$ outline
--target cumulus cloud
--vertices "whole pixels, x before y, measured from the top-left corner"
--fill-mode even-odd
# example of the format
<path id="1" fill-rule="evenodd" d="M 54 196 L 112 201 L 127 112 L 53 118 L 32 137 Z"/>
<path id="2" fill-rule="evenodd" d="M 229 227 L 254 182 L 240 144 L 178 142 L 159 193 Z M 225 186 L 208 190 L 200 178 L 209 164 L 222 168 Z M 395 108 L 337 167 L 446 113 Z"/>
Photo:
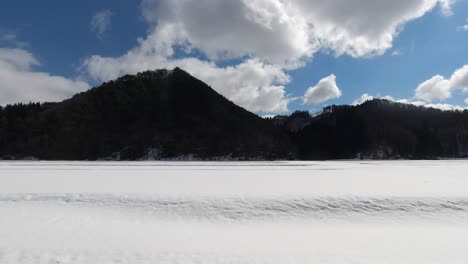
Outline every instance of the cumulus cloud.
<path id="1" fill-rule="evenodd" d="M 468 104 L 468 98 L 467 98 L 464 100 L 465 104 Z"/>
<path id="2" fill-rule="evenodd" d="M 334 99 L 341 97 L 342 93 L 338 87 L 336 83 L 336 77 L 333 73 L 331 75 L 320 80 L 317 85 L 310 87 L 306 92 L 303 97 L 303 102 L 306 104 L 319 104 L 325 102 L 329 100 Z"/>
<path id="3" fill-rule="evenodd" d="M 320 41 L 322 47 L 330 49 L 338 55 L 347 54 L 356 57 L 379 55 L 383 54 L 386 50 L 392 47 L 393 40 L 399 32 L 404 24 L 410 21 L 422 16 L 439 4 L 446 14 L 450 13 L 451 1 L 411 0 L 380 1 L 370 0 L 351 1 L 341 0 L 319 1 L 298 0 L 293 2 L 299 3 L 297 7 L 302 15 L 307 18 L 309 24 L 313 27 L 311 31 L 313 36 Z"/>
<path id="4" fill-rule="evenodd" d="M 392 47 L 392 43 L 404 24 L 422 16 L 439 5 L 444 14 L 449 15 L 452 2 L 448 0 L 361 0 L 357 1 L 341 0 L 318 1 L 298 0 L 234 0 L 230 1 L 218 0 L 143 0 L 142 5 L 143 16 L 151 27 L 147 36 L 143 39 L 139 39 L 138 45 L 120 57 L 104 57 L 97 55 L 88 58 L 82 67 L 92 79 L 105 81 L 126 73 L 132 73 L 143 70 L 177 66 L 181 67 L 209 84 L 219 92 L 240 105 L 252 111 L 269 112 L 286 111 L 289 100 L 284 87 L 289 81 L 289 76 L 284 72 L 302 67 L 319 50 L 333 53 L 338 56 L 345 54 L 355 57 L 365 57 L 383 54 Z M 228 67 L 219 67 L 220 62 L 233 59 L 238 64 Z M 194 52 L 207 58 L 202 60 Z M 179 53 L 175 59 L 176 47 Z M 246 69 L 252 70 L 247 74 Z"/>
<path id="5" fill-rule="evenodd" d="M 367 93 L 365 93 L 363 94 L 358 98 L 352 102 L 352 105 L 359 105 L 367 101 L 373 100 L 375 98 Z"/>
<path id="6" fill-rule="evenodd" d="M 111 24 L 111 20 L 113 14 L 111 10 L 106 9 L 98 12 L 93 16 L 90 23 L 92 32 L 95 32 L 98 38 L 101 38 L 103 35 L 108 29 Z"/>
<path id="7" fill-rule="evenodd" d="M 443 76 L 437 75 L 422 83 L 416 88 L 415 93 L 416 98 L 418 98 L 430 102 L 436 100 L 445 100 L 451 97 L 451 92 L 450 81 L 446 80 Z"/>
<path id="8" fill-rule="evenodd" d="M 88 84 L 78 81 L 70 80 L 66 78 L 58 76 L 53 76 L 47 73 L 34 71 L 32 67 L 40 65 L 39 61 L 28 51 L 20 49 L 4 48 L 0 48 L 0 105 L 3 105 L 20 102 L 34 102 L 55 101 L 64 99 L 73 94 L 79 92 L 89 89 Z"/>
<path id="9" fill-rule="evenodd" d="M 177 24 L 179 37 L 186 39 L 192 45 L 215 59 L 226 57 L 237 57 L 252 54 L 273 63 L 295 63 L 302 58 L 309 57 L 319 49 L 329 49 L 338 55 L 345 54 L 357 57 L 382 54 L 392 46 L 392 42 L 402 25 L 425 14 L 439 4 L 446 15 L 450 12 L 452 1 L 444 0 L 362 0 L 358 1 L 336 0 L 323 1 L 293 0 L 288 1 L 276 0 L 236 0 L 232 1 L 210 0 L 170 0 L 163 1 L 143 0 L 144 15 L 147 20 L 161 27 Z"/>
<path id="10" fill-rule="evenodd" d="M 464 65 L 463 67 L 455 71 L 451 78 L 450 77 L 451 86 L 456 89 L 461 89 L 465 92 L 468 92 L 468 65 Z"/>
<path id="11" fill-rule="evenodd" d="M 427 102 L 431 102 L 437 100 L 441 101 L 450 98 L 455 90 L 461 90 L 464 92 L 468 92 L 468 65 L 464 65 L 463 67 L 455 71 L 449 79 L 447 79 L 440 75 L 436 75 L 422 83 L 416 88 L 415 93 L 415 97 L 423 100 Z"/>
<path id="12" fill-rule="evenodd" d="M 177 38 L 186 40 L 191 47 L 198 49 L 214 60 L 221 60 L 249 56 L 254 56 L 274 64 L 294 66 L 304 57 L 310 57 L 317 49 L 317 42 L 310 39 L 307 22 L 302 16 L 297 16 L 295 12 L 282 1 L 276 0 L 257 0 L 253 1 L 239 0 L 228 1 L 218 0 L 169 0 L 158 1 L 150 0 L 143 0 L 143 8 L 144 16 L 151 23 L 157 25 L 156 31 L 169 27 L 176 29 Z"/>
<path id="13" fill-rule="evenodd" d="M 33 66 L 38 66 L 39 62 L 32 54 L 26 51 L 21 49 L 11 48 L 0 48 L 0 67 L 3 69 L 14 69 L 24 71 L 29 70 Z"/>

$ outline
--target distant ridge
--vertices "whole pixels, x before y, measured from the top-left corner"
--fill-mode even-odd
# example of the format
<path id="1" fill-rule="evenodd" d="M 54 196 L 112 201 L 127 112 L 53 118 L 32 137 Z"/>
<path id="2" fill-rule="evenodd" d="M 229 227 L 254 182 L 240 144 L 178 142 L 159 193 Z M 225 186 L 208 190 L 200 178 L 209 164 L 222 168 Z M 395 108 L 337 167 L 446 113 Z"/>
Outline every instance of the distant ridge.
<path id="1" fill-rule="evenodd" d="M 236 105 L 199 80 L 179 68 L 172 70 L 147 71 L 133 75 L 126 75 L 58 103 L 42 103 L 18 104 L 0 107 L 0 159 L 87 160 L 284 160 L 297 159 L 312 160 L 335 159 L 427 159 L 468 157 L 468 111 L 445 111 L 377 99 L 355 106 L 345 105 L 325 107 L 320 115 L 312 116 L 306 111 L 296 111 L 290 115 L 264 119 Z"/>
<path id="2" fill-rule="evenodd" d="M 278 117 L 272 121 L 290 131 L 294 121 L 298 121 L 301 128 L 289 133 L 298 148 L 298 158 L 303 159 L 427 159 L 452 158 L 463 158 L 468 157 L 468 111 L 445 111 L 437 109 L 394 102 L 382 99 L 374 99 L 357 106 L 345 105 L 336 105 L 325 107 L 322 113 L 314 117 L 302 112 L 297 112 L 288 117 Z"/>

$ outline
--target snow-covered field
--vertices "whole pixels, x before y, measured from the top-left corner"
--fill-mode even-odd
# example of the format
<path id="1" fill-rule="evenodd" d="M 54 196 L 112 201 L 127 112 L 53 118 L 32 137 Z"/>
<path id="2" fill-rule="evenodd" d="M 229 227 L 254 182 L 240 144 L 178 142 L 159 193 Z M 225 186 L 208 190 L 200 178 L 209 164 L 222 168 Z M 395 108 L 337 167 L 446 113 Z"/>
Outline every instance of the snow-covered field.
<path id="1" fill-rule="evenodd" d="M 468 263 L 468 161 L 394 161 L 382 162 L 338 161 L 331 162 L 0 162 L 0 263 L 133 263 L 373 263 Z"/>

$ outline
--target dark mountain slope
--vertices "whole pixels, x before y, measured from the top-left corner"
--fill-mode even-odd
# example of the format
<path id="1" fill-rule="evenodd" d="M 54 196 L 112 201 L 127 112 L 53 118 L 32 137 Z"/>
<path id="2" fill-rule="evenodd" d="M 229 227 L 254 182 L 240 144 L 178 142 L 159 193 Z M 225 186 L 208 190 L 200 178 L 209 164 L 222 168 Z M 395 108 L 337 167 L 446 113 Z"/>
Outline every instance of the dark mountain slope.
<path id="1" fill-rule="evenodd" d="M 8 106 L 0 111 L 0 157 L 22 158 L 30 156 L 42 159 L 77 160 L 92 160 L 109 157 L 116 159 L 163 158 L 173 158 L 191 154 L 197 158 L 208 159 L 225 156 L 244 159 L 272 159 L 293 157 L 294 149 L 286 135 L 278 128 L 259 117 L 234 104 L 217 93 L 205 84 L 177 68 L 172 71 L 160 70 L 128 75 L 107 83 L 59 103 L 19 105 Z"/>
<path id="2" fill-rule="evenodd" d="M 141 159 L 175 159 L 182 158 L 209 159 L 228 158 L 251 159 L 341 159 L 358 158 L 381 159 L 405 158 L 412 159 L 459 158 L 468 156 L 468 111 L 445 111 L 382 100 L 373 100 L 357 106 L 327 106 L 320 115 L 312 116 L 307 112 L 298 111 L 288 116 L 280 116 L 265 120 L 232 103 L 203 83 L 177 68 L 172 71 L 160 70 L 125 76 L 58 103 L 10 105 L 0 109 L 0 159 L 21 159 L 29 157 L 52 160 Z"/>
<path id="3" fill-rule="evenodd" d="M 326 107 L 322 114 L 312 119 L 311 123 L 303 129 L 291 135 L 299 149 L 299 156 L 303 159 L 332 159 L 363 158 L 386 159 L 398 158 L 419 159 L 430 159 L 443 157 L 452 158 L 459 158 L 468 156 L 468 111 L 446 111 L 376 99 L 357 106 L 334 106 Z"/>

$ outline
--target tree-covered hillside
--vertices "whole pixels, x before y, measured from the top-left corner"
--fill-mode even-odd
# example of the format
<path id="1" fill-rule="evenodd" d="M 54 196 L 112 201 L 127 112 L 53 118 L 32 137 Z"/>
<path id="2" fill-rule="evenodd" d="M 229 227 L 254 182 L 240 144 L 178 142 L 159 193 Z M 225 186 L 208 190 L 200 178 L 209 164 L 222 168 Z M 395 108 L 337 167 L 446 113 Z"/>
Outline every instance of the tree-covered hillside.
<path id="1" fill-rule="evenodd" d="M 394 158 L 427 159 L 447 157 L 448 158 L 459 158 L 468 156 L 468 111 L 444 111 L 437 109 L 392 102 L 391 101 L 375 99 L 356 106 L 343 105 L 326 107 L 322 114 L 310 119 L 310 124 L 299 131 L 291 134 L 298 148 L 300 159 L 328 159 L 361 158 L 388 159 Z"/>
<path id="2" fill-rule="evenodd" d="M 33 157 L 41 159 L 68 160 L 125 159 L 193 158 L 200 159 L 228 158 L 251 159 L 272 159 L 292 157 L 295 152 L 286 135 L 267 121 L 241 108 L 217 93 L 205 84 L 178 68 L 172 71 L 160 70 L 124 76 L 59 103 L 37 104 L 38 103 L 10 105 L 0 109 L 0 158 L 20 158 Z"/>
<path id="3" fill-rule="evenodd" d="M 296 111 L 290 115 L 264 119 L 239 107 L 181 69 L 176 68 L 172 71 L 163 70 L 142 72 L 136 75 L 127 75 L 58 103 L 35 103 L 10 105 L 0 108 L 0 158 L 5 159 L 88 160 L 106 159 L 123 160 L 154 159 L 242 159 L 247 160 L 264 159 L 299 159 L 310 160 L 364 158 L 369 159 L 384 159 L 403 158 L 412 159 L 459 158 L 468 156 L 468 111 L 446 111 L 377 99 L 355 106 L 345 105 L 325 107 L 322 113 L 312 116 L 306 111 Z"/>

